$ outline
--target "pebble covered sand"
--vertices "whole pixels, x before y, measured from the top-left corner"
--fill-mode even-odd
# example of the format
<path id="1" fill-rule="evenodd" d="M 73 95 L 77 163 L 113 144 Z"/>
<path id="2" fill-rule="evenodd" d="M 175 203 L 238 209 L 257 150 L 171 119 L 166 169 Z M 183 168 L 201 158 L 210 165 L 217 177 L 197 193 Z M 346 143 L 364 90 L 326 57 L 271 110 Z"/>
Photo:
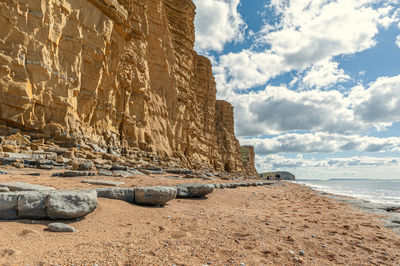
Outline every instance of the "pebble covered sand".
<path id="1" fill-rule="evenodd" d="M 100 198 L 97 210 L 80 220 L 66 222 L 78 231 L 73 233 L 55 233 L 47 230 L 47 224 L 55 221 L 34 221 L 30 220 L 0 221 L 0 264 L 58 264 L 167 265 L 300 265 L 400 265 L 400 236 L 393 231 L 384 227 L 378 215 L 364 213 L 346 204 L 320 195 L 305 187 L 290 183 L 283 182 L 274 186 L 250 187 L 240 187 L 233 189 L 216 190 L 205 199 L 174 199 L 162 208 L 139 206 L 121 201 Z M 91 185 L 80 183 L 79 178 L 63 179 L 45 176 L 33 177 L 14 175 L 15 181 L 21 181 L 44 185 L 53 185 L 48 180 L 60 181 L 56 187 L 91 187 Z M 161 178 L 139 177 L 135 179 L 125 179 L 125 186 L 168 184 L 180 183 L 184 181 Z M 6 176 L 2 176 L 1 181 L 6 180 Z"/>

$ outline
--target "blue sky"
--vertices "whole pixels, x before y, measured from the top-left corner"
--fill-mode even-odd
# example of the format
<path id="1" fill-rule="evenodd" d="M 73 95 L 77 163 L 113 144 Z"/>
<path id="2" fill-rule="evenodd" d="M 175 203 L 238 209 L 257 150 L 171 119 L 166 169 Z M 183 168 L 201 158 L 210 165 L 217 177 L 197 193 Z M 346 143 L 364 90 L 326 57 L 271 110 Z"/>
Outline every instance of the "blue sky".
<path id="1" fill-rule="evenodd" d="M 286 170 L 292 172 L 299 178 L 400 178 L 400 0 L 251 0 L 194 0 L 197 7 L 195 48 L 198 53 L 208 56 L 212 62 L 217 85 L 217 97 L 232 102 L 235 112 L 235 132 L 241 143 L 255 146 L 257 171 Z"/>

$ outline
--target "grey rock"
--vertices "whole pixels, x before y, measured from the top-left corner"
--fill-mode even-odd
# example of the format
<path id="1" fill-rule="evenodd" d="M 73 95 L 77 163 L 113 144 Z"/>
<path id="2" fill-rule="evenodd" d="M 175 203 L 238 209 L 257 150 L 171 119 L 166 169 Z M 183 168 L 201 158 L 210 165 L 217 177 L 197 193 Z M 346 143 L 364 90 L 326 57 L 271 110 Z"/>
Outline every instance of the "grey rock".
<path id="1" fill-rule="evenodd" d="M 37 168 L 45 170 L 50 170 L 54 169 L 54 166 L 52 165 L 39 165 Z"/>
<path id="2" fill-rule="evenodd" d="M 0 158 L 0 164 L 3 165 L 8 165 L 17 161 L 17 159 L 13 158 Z"/>
<path id="3" fill-rule="evenodd" d="M 130 173 L 132 174 L 130 175 L 145 175 L 145 174 L 138 170 L 133 168 L 129 168 L 128 171 Z"/>
<path id="4" fill-rule="evenodd" d="M 47 217 L 46 207 L 47 197 L 48 193 L 36 191 L 28 191 L 19 193 L 17 210 L 18 210 L 18 218 L 38 219 L 42 219 Z"/>
<path id="5" fill-rule="evenodd" d="M 10 192 L 6 193 L 0 193 L 0 219 L 6 220 L 15 219 L 16 219 L 17 215 L 17 208 L 18 194 L 15 192 Z"/>
<path id="6" fill-rule="evenodd" d="M 305 254 L 306 253 L 302 250 L 300 250 L 299 253 L 299 255 L 304 256 Z"/>
<path id="7" fill-rule="evenodd" d="M 48 224 L 48 230 L 54 232 L 76 232 L 75 228 L 66 224 L 62 223 L 50 223 L 52 224 Z"/>
<path id="8" fill-rule="evenodd" d="M 96 209 L 97 205 L 97 192 L 94 190 L 83 190 L 81 191 L 58 191 L 50 192 L 48 197 L 47 204 L 47 214 L 49 218 L 54 219 L 72 219 L 84 216 L 92 212 Z"/>
<path id="9" fill-rule="evenodd" d="M 11 191 L 45 191 L 54 190 L 54 188 L 46 186 L 38 185 L 22 182 L 14 182 L 10 183 L 2 183 L 1 182 L 0 187 L 6 187 Z"/>
<path id="10" fill-rule="evenodd" d="M 152 187 L 147 187 L 135 188 L 135 203 L 142 205 L 147 205 L 156 206 L 158 205 L 163 206 L 169 201 L 176 198 L 177 194 L 177 188 L 175 187 L 163 186 L 156 186 Z"/>
<path id="11" fill-rule="evenodd" d="M 38 173 L 27 173 L 23 175 L 35 176 L 39 176 L 42 174 Z"/>
<path id="12" fill-rule="evenodd" d="M 118 170 L 114 170 L 116 171 L 113 171 L 113 176 L 118 177 L 128 177 L 133 175 L 133 174 L 127 171 Z"/>
<path id="13" fill-rule="evenodd" d="M 78 171 L 88 171 L 92 170 L 93 166 L 94 165 L 90 162 L 85 162 L 80 164 L 79 164 L 77 168 Z"/>
<path id="14" fill-rule="evenodd" d="M 8 192 L 11 191 L 7 188 L 9 187 L 0 187 L 0 192 Z"/>
<path id="15" fill-rule="evenodd" d="M 99 197 L 113 199 L 126 201 L 131 203 L 134 202 L 135 194 L 135 189 L 131 188 L 96 188 L 98 198 Z"/>
<path id="16" fill-rule="evenodd" d="M 169 169 L 165 171 L 168 173 L 174 174 L 178 174 L 187 175 L 192 174 L 193 171 L 188 169 Z"/>
<path id="17" fill-rule="evenodd" d="M 126 166 L 116 165 L 112 165 L 111 169 L 109 170 L 114 171 L 127 171 L 128 169 L 128 167 Z"/>
<path id="18" fill-rule="evenodd" d="M 125 182 L 120 182 L 108 180 L 83 180 L 80 182 L 85 183 L 97 185 L 116 186 L 123 185 L 124 183 Z"/>
<path id="19" fill-rule="evenodd" d="M 190 184 L 180 184 L 176 186 L 177 188 L 177 197 L 182 198 L 194 198 L 203 197 L 213 192 L 214 188 L 213 184 L 192 183 Z"/>
<path id="20" fill-rule="evenodd" d="M 53 176 L 68 177 L 74 177 L 91 176 L 95 174 L 93 173 L 83 171 L 66 171 L 62 173 L 54 173 Z"/>
<path id="21" fill-rule="evenodd" d="M 9 174 L 9 173 L 3 170 L 0 170 L 0 175 L 5 175 Z"/>
<path id="22" fill-rule="evenodd" d="M 113 172 L 106 170 L 100 170 L 102 171 L 98 171 L 98 175 L 101 176 L 113 176 Z"/>

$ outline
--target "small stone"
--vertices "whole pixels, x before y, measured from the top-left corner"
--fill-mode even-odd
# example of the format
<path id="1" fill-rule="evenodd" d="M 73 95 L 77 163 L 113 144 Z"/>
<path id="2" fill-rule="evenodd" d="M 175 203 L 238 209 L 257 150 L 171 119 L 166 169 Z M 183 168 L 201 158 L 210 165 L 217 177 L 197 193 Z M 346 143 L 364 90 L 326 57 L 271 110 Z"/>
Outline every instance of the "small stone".
<path id="1" fill-rule="evenodd" d="M 252 194 L 257 194 L 257 192 L 252 192 Z"/>
<path id="2" fill-rule="evenodd" d="M 240 263 L 240 266 L 245 266 L 247 264 L 243 263 Z"/>
<path id="3" fill-rule="evenodd" d="M 269 222 L 265 222 L 266 225 L 270 225 L 270 223 Z"/>
<path id="4" fill-rule="evenodd" d="M 48 230 L 54 232 L 76 232 L 75 228 L 66 224 L 62 223 L 52 223 L 48 225 Z"/>
<path id="5" fill-rule="evenodd" d="M 288 253 L 293 256 L 296 254 L 292 251 L 290 250 L 289 250 Z"/>
<path id="6" fill-rule="evenodd" d="M 302 250 L 300 250 L 299 253 L 300 256 L 304 256 L 305 254 L 306 253 Z"/>
<path id="7" fill-rule="evenodd" d="M 169 215 L 165 217 L 168 218 L 168 219 L 172 217 Z"/>
<path id="8" fill-rule="evenodd" d="M 8 173 L 9 172 L 3 171 L 5 170 L 0 170 L 0 175 L 7 175 Z"/>

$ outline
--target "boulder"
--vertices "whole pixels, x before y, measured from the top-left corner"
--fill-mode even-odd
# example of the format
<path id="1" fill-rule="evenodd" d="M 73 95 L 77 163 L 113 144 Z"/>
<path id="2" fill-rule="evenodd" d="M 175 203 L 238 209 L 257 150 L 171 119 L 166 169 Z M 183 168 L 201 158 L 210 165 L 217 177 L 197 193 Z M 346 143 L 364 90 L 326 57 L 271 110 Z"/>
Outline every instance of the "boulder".
<path id="1" fill-rule="evenodd" d="M 101 176 L 109 176 L 109 177 L 113 176 L 113 172 L 112 171 L 104 170 L 100 170 L 102 171 L 98 171 L 98 175 Z"/>
<path id="2" fill-rule="evenodd" d="M 50 223 L 52 224 L 48 224 L 48 230 L 54 232 L 76 232 L 75 228 L 66 224 L 62 223 Z"/>
<path id="3" fill-rule="evenodd" d="M 19 193 L 18 200 L 17 211 L 18 209 L 18 218 L 39 219 L 47 218 L 46 205 L 48 193 L 36 191 L 28 191 Z"/>
<path id="4" fill-rule="evenodd" d="M 77 168 L 78 171 L 89 171 L 93 169 L 93 164 L 90 162 L 83 162 L 85 163 L 80 163 Z"/>
<path id="5" fill-rule="evenodd" d="M 11 191 L 7 188 L 9 187 L 0 187 L 0 192 L 8 192 Z"/>
<path id="6" fill-rule="evenodd" d="M 5 220 L 16 219 L 17 215 L 17 209 L 18 193 L 14 192 L 7 192 L 5 193 L 0 193 L 0 219 Z"/>
<path id="7" fill-rule="evenodd" d="M 97 194 L 96 190 L 82 190 L 80 191 L 60 191 L 50 192 L 48 197 L 47 204 L 47 214 L 49 218 L 54 219 L 72 219 L 84 216 L 92 212 L 96 209 L 97 205 Z"/>
<path id="8" fill-rule="evenodd" d="M 0 187 L 6 187 L 11 191 L 44 191 L 55 190 L 54 188 L 46 186 L 38 185 L 22 182 L 14 182 L 10 183 L 2 183 L 1 182 Z"/>
<path id="9" fill-rule="evenodd" d="M 108 180 L 83 180 L 80 182 L 96 185 L 100 185 L 113 186 L 117 186 L 125 184 L 123 183 L 125 182 L 120 182 Z"/>
<path id="10" fill-rule="evenodd" d="M 177 188 L 177 197 L 182 198 L 196 198 L 203 197 L 213 192 L 215 186 L 212 184 L 193 183 L 191 184 L 181 184 L 176 186 Z"/>
<path id="11" fill-rule="evenodd" d="M 174 174 L 178 174 L 187 175 L 192 174 L 193 171 L 188 169 L 169 169 L 165 171 L 168 173 Z"/>
<path id="12" fill-rule="evenodd" d="M 134 202 L 135 194 L 135 190 L 132 188 L 96 188 L 98 198 L 99 197 L 113 199 L 122 200 L 130 203 Z"/>
<path id="13" fill-rule="evenodd" d="M 136 204 L 145 205 L 157 206 L 158 205 L 162 206 L 164 205 L 169 201 L 176 198 L 177 194 L 177 188 L 175 187 L 163 186 L 155 186 L 151 187 L 147 187 L 135 188 L 135 202 Z"/>
<path id="14" fill-rule="evenodd" d="M 127 171 L 128 169 L 128 167 L 126 166 L 116 165 L 112 165 L 111 169 L 109 170 L 116 171 Z"/>

